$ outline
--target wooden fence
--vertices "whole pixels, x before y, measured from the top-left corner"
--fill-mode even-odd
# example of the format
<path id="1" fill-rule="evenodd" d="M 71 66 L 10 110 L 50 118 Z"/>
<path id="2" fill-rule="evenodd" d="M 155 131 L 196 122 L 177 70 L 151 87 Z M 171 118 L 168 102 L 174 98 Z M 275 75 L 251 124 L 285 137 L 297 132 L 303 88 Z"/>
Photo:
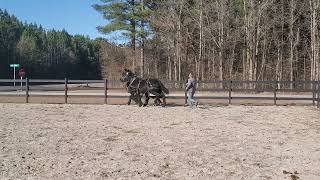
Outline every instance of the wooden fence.
<path id="1" fill-rule="evenodd" d="M 199 91 L 227 92 L 228 96 L 198 96 L 197 99 L 208 99 L 212 100 L 217 99 L 222 99 L 227 100 L 229 104 L 232 104 L 232 100 L 272 100 L 275 106 L 278 100 L 291 100 L 298 101 L 303 100 L 312 102 L 313 106 L 320 108 L 320 81 L 235 81 L 230 80 L 226 81 L 198 81 Z M 0 79 L 0 84 L 6 84 L 7 89 L 0 86 L 0 92 L 4 89 L 8 91 L 8 88 L 13 91 L 19 89 L 19 86 L 15 88 L 8 86 L 9 83 L 23 84 L 23 89 L 25 92 L 26 103 L 29 103 L 30 93 L 30 83 L 37 84 L 57 84 L 64 85 L 62 90 L 60 87 L 59 91 L 64 91 L 64 94 L 60 94 L 55 96 L 64 96 L 64 103 L 68 103 L 68 97 L 73 96 L 95 96 L 104 98 L 104 103 L 107 104 L 109 98 L 128 98 L 128 95 L 114 95 L 108 94 L 108 90 L 123 88 L 121 81 L 95 80 L 69 80 L 66 78 L 62 80 L 27 79 L 20 80 Z M 103 84 L 103 94 L 99 94 L 91 95 L 87 94 L 71 95 L 68 94 L 69 90 L 69 85 L 74 84 L 93 84 L 91 83 Z M 240 96 L 242 97 L 233 96 L 233 92 L 242 92 L 246 93 L 251 92 L 271 92 L 274 97 L 264 97 Z M 164 81 L 165 86 L 169 87 L 170 89 L 181 90 L 185 90 L 185 82 L 181 81 Z M 278 97 L 276 94 L 280 92 L 290 92 L 299 93 L 303 92 L 313 94 L 309 97 Z M 167 99 L 184 99 L 186 104 L 187 98 L 187 94 L 185 91 L 184 96 L 176 96 L 168 95 Z M 1 93 L 0 96 L 15 96 L 15 94 Z M 32 95 L 33 96 L 42 96 L 42 94 Z M 292 89 L 287 87 L 295 87 Z"/>

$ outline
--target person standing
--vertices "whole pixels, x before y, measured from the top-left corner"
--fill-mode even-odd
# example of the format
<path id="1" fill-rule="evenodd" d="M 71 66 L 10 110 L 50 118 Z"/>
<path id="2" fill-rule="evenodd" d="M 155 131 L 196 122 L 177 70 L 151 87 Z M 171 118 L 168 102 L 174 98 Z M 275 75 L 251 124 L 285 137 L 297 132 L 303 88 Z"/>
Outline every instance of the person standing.
<path id="1" fill-rule="evenodd" d="M 186 85 L 187 97 L 188 97 L 187 102 L 190 107 L 197 106 L 198 104 L 198 102 L 194 99 L 194 95 L 196 90 L 197 83 L 191 72 L 189 75 L 189 78 Z"/>

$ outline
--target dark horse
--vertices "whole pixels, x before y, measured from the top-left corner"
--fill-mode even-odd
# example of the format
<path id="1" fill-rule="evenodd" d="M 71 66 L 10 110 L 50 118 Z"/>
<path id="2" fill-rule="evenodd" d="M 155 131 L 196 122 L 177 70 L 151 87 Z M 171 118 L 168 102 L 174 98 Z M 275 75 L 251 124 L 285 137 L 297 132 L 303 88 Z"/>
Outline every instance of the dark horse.
<path id="1" fill-rule="evenodd" d="M 159 105 L 160 103 L 164 106 L 166 105 L 165 96 L 165 94 L 169 94 L 169 90 L 164 86 L 160 80 L 156 79 L 143 79 L 138 77 L 131 71 L 127 69 L 126 68 L 122 74 L 122 76 L 121 81 L 126 83 L 127 88 L 130 95 L 128 103 L 128 105 L 130 105 L 132 99 L 136 101 L 139 105 L 140 106 L 145 106 L 147 105 L 150 98 L 150 94 L 154 95 L 155 97 L 155 104 Z M 141 99 L 144 95 L 146 97 L 144 105 L 141 100 Z M 162 98 L 164 102 L 161 102 L 160 98 Z"/>

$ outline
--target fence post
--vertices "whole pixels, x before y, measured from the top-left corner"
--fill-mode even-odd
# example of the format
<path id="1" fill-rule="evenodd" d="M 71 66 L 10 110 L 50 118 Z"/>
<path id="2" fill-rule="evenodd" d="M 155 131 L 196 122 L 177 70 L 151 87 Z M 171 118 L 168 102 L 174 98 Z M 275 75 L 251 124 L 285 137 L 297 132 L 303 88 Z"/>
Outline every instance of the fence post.
<path id="1" fill-rule="evenodd" d="M 107 103 L 107 88 L 108 90 L 107 85 L 108 82 L 106 78 L 104 81 L 104 101 L 106 105 Z"/>
<path id="2" fill-rule="evenodd" d="M 28 78 L 24 79 L 26 80 L 25 87 L 26 85 L 26 103 L 29 103 L 29 79 Z"/>
<path id="3" fill-rule="evenodd" d="M 312 90 L 312 101 L 314 107 L 315 105 L 316 91 L 316 85 L 314 81 L 311 82 Z"/>
<path id="4" fill-rule="evenodd" d="M 229 105 L 231 105 L 231 101 L 232 97 L 231 95 L 232 89 L 232 80 L 230 80 L 229 83 Z"/>
<path id="5" fill-rule="evenodd" d="M 277 98 L 276 94 L 277 90 L 278 81 L 275 81 L 274 86 L 274 105 L 277 105 Z"/>
<path id="6" fill-rule="evenodd" d="M 65 104 L 69 103 L 68 102 L 68 80 L 69 79 L 65 78 Z"/>

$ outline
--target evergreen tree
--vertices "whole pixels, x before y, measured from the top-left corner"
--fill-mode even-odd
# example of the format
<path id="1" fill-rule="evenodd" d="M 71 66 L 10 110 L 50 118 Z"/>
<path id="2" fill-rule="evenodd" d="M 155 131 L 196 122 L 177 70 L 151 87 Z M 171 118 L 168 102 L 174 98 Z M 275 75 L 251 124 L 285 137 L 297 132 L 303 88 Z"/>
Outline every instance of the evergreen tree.
<path id="1" fill-rule="evenodd" d="M 102 26 L 97 27 L 100 32 L 107 34 L 117 31 L 121 31 L 124 35 L 130 38 L 132 48 L 135 49 L 136 45 L 136 37 L 138 17 L 137 16 L 137 8 L 138 4 L 137 4 L 136 0 L 101 0 L 102 4 L 103 5 L 97 4 L 96 3 L 93 7 L 98 11 L 103 14 L 104 18 L 108 21 L 108 25 Z"/>
<path id="2" fill-rule="evenodd" d="M 99 59 L 99 43 L 84 36 L 72 36 L 64 30 L 60 31 L 53 30 L 47 31 L 43 29 L 41 25 L 24 23 L 24 24 L 15 17 L 0 9 L 0 78 L 12 78 L 12 68 L 9 67 L 9 64 L 18 63 L 27 71 L 27 76 L 30 78 L 62 78 L 66 77 L 76 79 L 97 79 L 101 78 Z"/>
<path id="3" fill-rule="evenodd" d="M 141 67 L 140 72 L 141 70 L 141 76 L 145 75 L 144 74 L 144 43 L 147 36 L 147 32 L 149 23 L 151 13 L 151 9 L 147 6 L 152 4 L 146 2 L 148 1 L 140 0 L 101 0 L 102 5 L 96 3 L 93 7 L 98 11 L 103 14 L 104 18 L 108 20 L 108 24 L 104 26 L 99 26 L 98 29 L 101 32 L 107 34 L 114 32 L 121 32 L 125 37 L 129 37 L 131 44 L 133 56 L 132 69 L 136 71 L 136 61 L 135 54 L 137 43 L 137 39 L 140 38 L 141 56 L 141 61 L 140 65 Z"/>
<path id="4" fill-rule="evenodd" d="M 15 47 L 20 37 L 22 30 L 22 23 L 18 21 L 17 17 L 11 16 L 9 15 L 7 11 L 2 11 L 0 8 L 0 76 L 9 77 L 11 76 L 10 69 L 8 64 L 17 62 Z"/>

